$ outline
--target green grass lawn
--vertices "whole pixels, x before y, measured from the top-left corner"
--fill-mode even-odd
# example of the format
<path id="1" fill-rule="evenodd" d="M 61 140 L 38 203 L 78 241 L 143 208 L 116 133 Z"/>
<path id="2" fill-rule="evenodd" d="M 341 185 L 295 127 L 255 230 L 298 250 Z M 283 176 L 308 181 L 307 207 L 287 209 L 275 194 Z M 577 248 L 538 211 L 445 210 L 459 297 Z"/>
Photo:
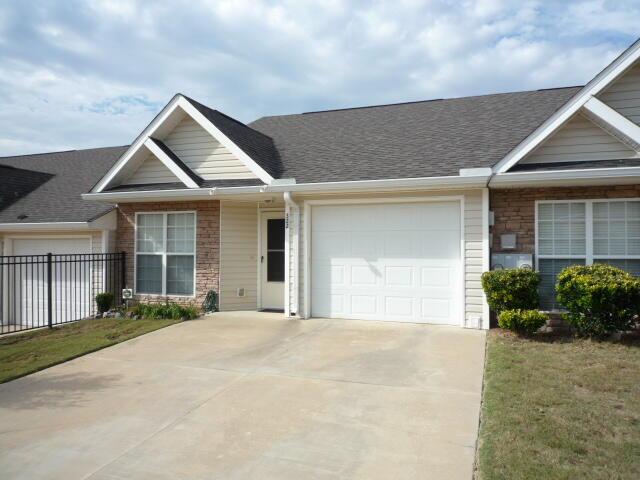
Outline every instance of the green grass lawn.
<path id="1" fill-rule="evenodd" d="M 496 330 L 489 333 L 478 457 L 478 478 L 483 479 L 640 479 L 640 338 L 619 343 L 601 342 L 569 338 L 524 339 Z"/>
<path id="2" fill-rule="evenodd" d="M 124 341 L 178 322 L 178 320 L 137 320 L 108 318 L 110 319 L 84 320 L 51 329 L 44 329 L 18 334 L 0 337 L 0 384 L 68 360 Z"/>

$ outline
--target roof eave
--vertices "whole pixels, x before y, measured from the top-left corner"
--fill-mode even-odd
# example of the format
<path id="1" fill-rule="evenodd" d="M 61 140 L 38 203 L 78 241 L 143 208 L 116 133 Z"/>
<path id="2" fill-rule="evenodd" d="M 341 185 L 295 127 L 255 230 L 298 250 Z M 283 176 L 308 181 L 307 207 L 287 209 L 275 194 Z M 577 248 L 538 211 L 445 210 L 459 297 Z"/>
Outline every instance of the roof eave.
<path id="1" fill-rule="evenodd" d="M 640 167 L 618 167 L 614 168 L 574 169 L 547 171 L 519 172 L 494 174 L 489 182 L 489 188 L 512 188 L 545 187 L 587 186 L 608 185 L 633 184 L 640 182 Z"/>
<path id="2" fill-rule="evenodd" d="M 294 193 L 354 193 L 372 190 L 377 192 L 390 190 L 395 191 L 399 189 L 443 190 L 461 188 L 485 188 L 491 175 L 468 175 L 462 176 L 429 177 L 329 182 L 296 184 L 294 180 L 289 183 L 285 183 L 257 186 L 227 187 L 169 190 L 129 191 L 94 193 L 82 194 L 83 199 L 113 203 L 118 202 L 129 202 L 157 200 L 181 200 L 212 199 L 242 195 L 249 195 L 264 196 L 265 194 L 289 192 Z"/>

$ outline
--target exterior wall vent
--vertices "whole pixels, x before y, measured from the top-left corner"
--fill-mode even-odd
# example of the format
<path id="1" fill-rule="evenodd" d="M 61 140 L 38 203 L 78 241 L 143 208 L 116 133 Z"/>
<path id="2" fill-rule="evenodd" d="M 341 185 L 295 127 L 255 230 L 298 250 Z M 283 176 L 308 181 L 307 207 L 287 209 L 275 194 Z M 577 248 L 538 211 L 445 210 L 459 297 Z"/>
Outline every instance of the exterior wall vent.
<path id="1" fill-rule="evenodd" d="M 237 297 L 245 297 L 245 288 L 243 287 L 237 289 Z"/>

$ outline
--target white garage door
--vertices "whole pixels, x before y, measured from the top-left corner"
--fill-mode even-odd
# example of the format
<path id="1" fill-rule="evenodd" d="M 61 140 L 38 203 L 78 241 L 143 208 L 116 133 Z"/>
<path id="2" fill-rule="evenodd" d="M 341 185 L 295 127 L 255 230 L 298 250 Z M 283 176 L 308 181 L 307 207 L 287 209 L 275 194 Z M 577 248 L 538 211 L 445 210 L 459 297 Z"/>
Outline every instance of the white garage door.
<path id="1" fill-rule="evenodd" d="M 87 264 L 62 262 L 55 265 L 52 271 L 53 311 L 53 323 L 60 323 L 80 319 L 89 315 L 92 302 L 90 287 L 90 269 Z M 46 264 L 23 266 L 10 273 L 16 276 L 15 289 L 13 293 L 13 303 L 9 307 L 9 316 L 15 323 L 31 326 L 43 326 L 47 324 L 48 313 L 47 306 L 47 283 Z M 78 254 L 91 254 L 90 238 L 38 238 L 36 239 L 12 239 L 12 255 Z"/>
<path id="2" fill-rule="evenodd" d="M 460 202 L 444 202 L 346 205 L 321 205 L 312 207 L 311 238 L 311 314 L 316 317 L 397 321 L 460 325 L 462 316 L 461 275 L 461 234 Z"/>

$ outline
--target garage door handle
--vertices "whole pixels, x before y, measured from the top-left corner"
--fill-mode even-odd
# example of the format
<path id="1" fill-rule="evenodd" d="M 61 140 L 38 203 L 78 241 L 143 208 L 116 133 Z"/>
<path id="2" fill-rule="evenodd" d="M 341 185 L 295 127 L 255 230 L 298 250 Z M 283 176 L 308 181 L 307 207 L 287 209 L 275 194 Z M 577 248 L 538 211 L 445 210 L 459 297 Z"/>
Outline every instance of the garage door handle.
<path id="1" fill-rule="evenodd" d="M 261 263 L 265 262 L 264 261 L 264 256 L 261 256 Z"/>

